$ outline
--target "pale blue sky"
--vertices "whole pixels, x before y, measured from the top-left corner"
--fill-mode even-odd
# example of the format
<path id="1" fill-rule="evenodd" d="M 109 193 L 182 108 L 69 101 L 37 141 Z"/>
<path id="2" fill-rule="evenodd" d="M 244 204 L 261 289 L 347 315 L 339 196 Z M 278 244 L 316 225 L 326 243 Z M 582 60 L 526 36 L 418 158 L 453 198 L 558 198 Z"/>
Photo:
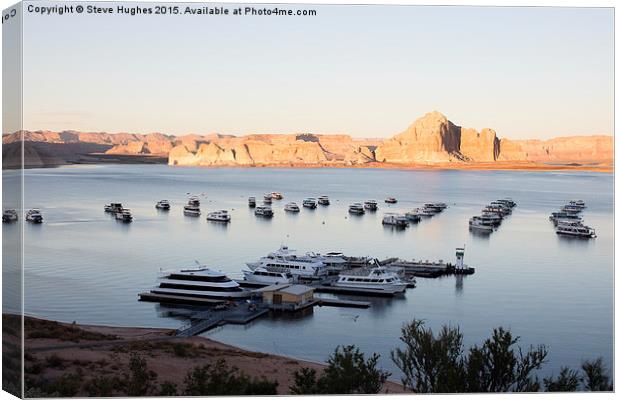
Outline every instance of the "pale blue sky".
<path id="1" fill-rule="evenodd" d="M 388 137 L 405 129 L 414 119 L 431 110 L 439 110 L 457 124 L 478 129 L 490 126 L 503 138 L 544 138 L 563 135 L 613 133 L 613 16 L 612 9 L 376 6 L 307 6 L 319 11 L 316 17 L 260 17 L 76 15 L 42 16 L 26 13 L 24 27 L 24 128 L 31 129 L 144 132 L 157 131 L 170 134 L 219 132 L 229 134 L 306 132 L 343 133 L 366 137 Z"/>

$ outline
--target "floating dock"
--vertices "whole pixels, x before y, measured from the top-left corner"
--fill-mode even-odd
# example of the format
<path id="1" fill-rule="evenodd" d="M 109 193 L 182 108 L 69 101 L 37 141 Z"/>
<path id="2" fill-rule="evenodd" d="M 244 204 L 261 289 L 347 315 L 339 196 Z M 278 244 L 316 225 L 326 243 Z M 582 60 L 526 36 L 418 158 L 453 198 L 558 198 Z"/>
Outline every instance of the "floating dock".
<path id="1" fill-rule="evenodd" d="M 262 308 L 250 309 L 239 306 L 221 311 L 211 311 L 211 310 L 195 313 L 190 318 L 190 322 L 175 331 L 175 336 L 180 337 L 191 337 L 219 326 L 230 324 L 234 324 L 241 325 L 246 324 L 268 313 L 269 308 Z"/>
<path id="2" fill-rule="evenodd" d="M 159 294 L 148 292 L 143 292 L 138 295 L 140 301 L 144 301 L 166 303 L 190 304 L 195 305 L 209 305 L 211 306 L 226 303 L 226 300 L 207 298 L 201 298 L 185 296 L 169 295 L 163 294 Z"/>
<path id="3" fill-rule="evenodd" d="M 357 301 L 337 299 L 315 298 L 315 300 L 318 306 L 344 307 L 351 308 L 369 308 L 372 304 L 369 302 L 361 301 Z"/>

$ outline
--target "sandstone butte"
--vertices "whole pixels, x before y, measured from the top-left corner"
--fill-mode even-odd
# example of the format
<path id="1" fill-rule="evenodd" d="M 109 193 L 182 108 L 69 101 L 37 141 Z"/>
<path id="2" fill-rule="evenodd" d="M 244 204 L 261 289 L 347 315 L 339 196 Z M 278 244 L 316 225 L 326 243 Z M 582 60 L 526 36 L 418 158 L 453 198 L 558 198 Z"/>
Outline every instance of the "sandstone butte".
<path id="1" fill-rule="evenodd" d="M 537 165 L 568 165 L 612 168 L 613 162 L 613 137 L 604 135 L 559 137 L 547 140 L 522 140 L 500 139 L 494 130 L 486 128 L 479 131 L 455 125 L 439 112 L 433 111 L 417 119 L 404 131 L 388 139 L 360 139 L 341 134 L 256 134 L 237 136 L 216 134 L 175 136 L 158 133 L 144 134 L 118 133 L 114 134 L 78 132 L 23 131 L 3 136 L 3 147 L 19 141 L 22 133 L 27 154 L 36 159 L 73 161 L 61 150 L 69 145 L 75 146 L 74 152 L 93 153 L 101 152 L 106 155 L 157 156 L 168 157 L 168 165 L 185 166 L 348 166 L 389 167 L 416 166 L 456 168 L 500 168 L 504 166 L 527 169 Z M 28 148 L 27 143 L 40 144 Z M 36 154 L 48 152 L 59 154 Z"/>

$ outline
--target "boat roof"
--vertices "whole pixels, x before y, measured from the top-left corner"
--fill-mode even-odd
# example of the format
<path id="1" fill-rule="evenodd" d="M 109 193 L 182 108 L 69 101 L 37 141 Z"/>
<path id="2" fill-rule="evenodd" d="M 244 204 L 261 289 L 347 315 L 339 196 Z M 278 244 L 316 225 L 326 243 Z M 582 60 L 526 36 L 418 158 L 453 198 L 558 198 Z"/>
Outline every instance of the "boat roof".
<path id="1" fill-rule="evenodd" d="M 171 272 L 172 273 L 191 275 L 206 276 L 217 277 L 221 276 L 225 276 L 224 272 L 213 270 L 207 267 L 199 267 L 197 268 L 189 268 Z"/>

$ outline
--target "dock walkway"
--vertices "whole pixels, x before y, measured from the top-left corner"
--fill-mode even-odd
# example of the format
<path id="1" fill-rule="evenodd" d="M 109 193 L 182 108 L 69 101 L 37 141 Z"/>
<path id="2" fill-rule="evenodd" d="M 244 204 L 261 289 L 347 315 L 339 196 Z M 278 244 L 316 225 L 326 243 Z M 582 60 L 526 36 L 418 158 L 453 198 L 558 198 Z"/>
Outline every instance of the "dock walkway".
<path id="1" fill-rule="evenodd" d="M 237 307 L 221 311 L 212 311 L 210 310 L 198 312 L 191 315 L 189 323 L 181 327 L 175 331 L 175 336 L 180 337 L 191 337 L 219 326 L 230 324 L 246 324 L 268 313 L 270 309 L 264 308 L 260 308 L 253 310 Z"/>

